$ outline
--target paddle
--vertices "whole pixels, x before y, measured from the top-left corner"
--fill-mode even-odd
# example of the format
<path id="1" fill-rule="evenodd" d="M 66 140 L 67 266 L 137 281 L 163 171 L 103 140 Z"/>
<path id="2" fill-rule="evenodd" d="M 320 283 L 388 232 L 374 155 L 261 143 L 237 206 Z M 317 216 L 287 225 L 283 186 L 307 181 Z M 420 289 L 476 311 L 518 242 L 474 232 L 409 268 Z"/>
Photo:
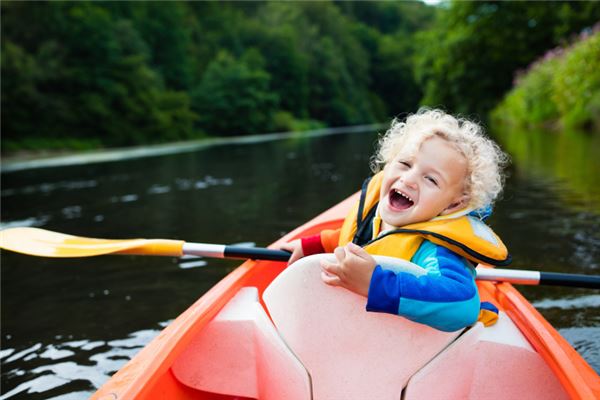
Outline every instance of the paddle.
<path id="1" fill-rule="evenodd" d="M 67 258 L 119 254 L 169 256 L 180 257 L 184 255 L 189 255 L 218 258 L 261 259 L 259 260 L 287 261 L 291 255 L 288 251 L 260 248 L 200 243 L 189 243 L 178 240 L 156 239 L 135 239 L 115 240 L 91 238 L 68 235 L 37 228 L 23 227 L 19 228 L 11 228 L 0 231 L 0 248 L 33 256 Z M 521 270 L 495 269 L 478 267 L 476 280 L 507 282 L 528 285 L 550 285 L 600 289 L 600 276 Z"/>
<path id="2" fill-rule="evenodd" d="M 63 258 L 82 257 L 117 254 L 167 256 L 180 257 L 184 255 L 191 255 L 218 258 L 261 259 L 263 260 L 288 261 L 290 253 L 282 250 L 200 243 L 188 243 L 179 240 L 157 239 L 132 239 L 118 240 L 102 239 L 74 236 L 37 228 L 21 227 L 19 228 L 11 228 L 0 231 L 0 248 L 34 256 Z"/>

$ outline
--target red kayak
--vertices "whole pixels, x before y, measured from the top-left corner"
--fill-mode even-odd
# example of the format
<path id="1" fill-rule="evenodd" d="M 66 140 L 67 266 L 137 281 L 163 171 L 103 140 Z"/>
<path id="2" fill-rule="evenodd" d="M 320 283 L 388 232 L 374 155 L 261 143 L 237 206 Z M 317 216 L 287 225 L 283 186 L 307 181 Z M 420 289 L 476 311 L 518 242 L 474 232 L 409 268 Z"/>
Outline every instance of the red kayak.
<path id="1" fill-rule="evenodd" d="M 500 310 L 499 322 L 488 328 L 479 323 L 463 331 L 443 332 L 392 315 L 364 312 L 365 299 L 346 290 L 325 285 L 319 277 L 318 259 L 327 255 L 305 257 L 287 269 L 285 262 L 248 260 L 227 276 L 178 317 L 94 394 L 93 399 L 308 399 L 325 400 L 348 399 L 507 399 L 600 399 L 600 377 L 573 348 L 510 283 L 477 282 L 481 300 L 493 302 Z M 356 199 L 354 195 L 270 245 L 273 249 L 290 240 L 341 226 L 344 217 Z"/>

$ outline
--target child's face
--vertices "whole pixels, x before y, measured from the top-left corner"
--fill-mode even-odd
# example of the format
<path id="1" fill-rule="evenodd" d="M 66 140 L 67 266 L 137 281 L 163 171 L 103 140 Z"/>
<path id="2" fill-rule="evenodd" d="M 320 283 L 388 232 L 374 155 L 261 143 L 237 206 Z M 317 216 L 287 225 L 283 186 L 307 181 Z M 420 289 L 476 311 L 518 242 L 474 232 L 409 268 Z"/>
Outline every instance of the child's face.
<path id="1" fill-rule="evenodd" d="M 468 197 L 464 193 L 467 170 L 467 161 L 461 153 L 446 140 L 437 136 L 433 136 L 423 142 L 413 155 L 408 156 L 400 154 L 386 164 L 380 194 L 380 213 L 384 228 L 400 227 L 409 224 L 427 221 L 439 215 L 445 215 L 464 208 L 468 201 Z"/>

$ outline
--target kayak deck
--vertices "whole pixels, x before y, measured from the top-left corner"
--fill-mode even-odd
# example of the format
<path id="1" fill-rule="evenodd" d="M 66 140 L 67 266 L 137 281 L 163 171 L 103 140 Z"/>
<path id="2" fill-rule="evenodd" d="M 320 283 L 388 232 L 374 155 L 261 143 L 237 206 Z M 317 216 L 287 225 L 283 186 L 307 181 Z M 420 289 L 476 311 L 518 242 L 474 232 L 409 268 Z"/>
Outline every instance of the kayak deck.
<path id="1" fill-rule="evenodd" d="M 107 382 L 92 398 L 99 399 L 190 399 L 303 398 L 328 399 L 340 385 L 339 376 L 326 374 L 334 367 L 318 370 L 328 359 L 340 369 L 348 367 L 353 360 L 333 360 L 326 352 L 297 348 L 303 344 L 284 328 L 285 312 L 271 311 L 263 299 L 265 291 L 286 267 L 285 263 L 268 261 L 247 261 L 217 284 L 165 329 Z M 449 398 L 532 398 L 526 393 L 545 393 L 544 398 L 600 398 L 600 377 L 542 316 L 509 283 L 497 284 L 478 282 L 481 301 L 491 301 L 501 309 L 500 322 L 491 328 L 485 328 L 479 323 L 460 335 L 456 334 L 427 357 L 403 378 L 380 386 L 391 391 L 393 398 L 411 399 L 444 397 Z M 351 197 L 281 239 L 278 243 L 339 226 L 355 199 Z M 367 367 L 358 371 L 358 380 L 377 370 L 390 370 L 378 362 L 377 354 L 365 354 L 357 346 L 347 353 L 358 353 L 358 369 L 362 360 Z M 359 318 L 375 316 L 391 319 L 393 323 L 411 323 L 399 317 L 361 312 Z M 368 393 L 373 378 L 367 378 L 361 385 Z M 309 317 L 317 306 L 307 304 Z M 350 393 L 358 394 L 361 387 L 359 383 Z M 284 298 L 289 289 L 283 289 L 278 298 Z M 330 323 L 325 317 L 318 324 Z M 377 358 L 370 361 L 365 360 L 370 355 Z"/>

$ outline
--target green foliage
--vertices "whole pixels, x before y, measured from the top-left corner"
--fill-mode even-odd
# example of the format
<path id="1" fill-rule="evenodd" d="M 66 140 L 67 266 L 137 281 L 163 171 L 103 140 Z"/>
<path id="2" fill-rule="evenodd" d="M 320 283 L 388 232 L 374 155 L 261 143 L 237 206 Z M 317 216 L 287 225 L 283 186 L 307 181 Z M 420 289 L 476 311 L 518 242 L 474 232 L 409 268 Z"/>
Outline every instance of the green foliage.
<path id="1" fill-rule="evenodd" d="M 254 51 L 249 51 L 239 61 L 225 51 L 221 51 L 208 66 L 201 83 L 194 97 L 194 103 L 202 125 L 209 134 L 231 135 L 255 134 L 271 129 L 273 116 L 277 109 L 278 101 L 277 95 L 272 92 L 269 87 L 270 75 L 260 67 L 264 62 L 260 54 Z"/>
<path id="2" fill-rule="evenodd" d="M 273 130 L 279 132 L 299 132 L 325 128 L 326 126 L 324 123 L 319 121 L 306 119 L 302 120 L 296 119 L 291 113 L 284 111 L 279 111 L 273 115 Z"/>
<path id="3" fill-rule="evenodd" d="M 165 90 L 161 77 L 148 66 L 148 48 L 129 20 L 114 20 L 106 9 L 93 3 L 7 3 L 2 10 L 15 19 L 28 18 L 32 9 L 34 15 L 49 15 L 50 23 L 41 23 L 36 29 L 37 40 L 29 40 L 29 33 L 18 24 L 8 24 L 2 43 L 3 58 L 2 74 L 12 78 L 3 80 L 2 93 L 2 131 L 5 138 L 14 140 L 29 137 L 40 138 L 55 138 L 96 139 L 105 145 L 127 145 L 160 141 L 166 139 L 182 139 L 192 136 L 193 113 L 191 113 L 187 94 Z M 24 46 L 19 48 L 9 38 L 22 42 Z"/>
<path id="4" fill-rule="evenodd" d="M 515 87 L 492 112 L 492 119 L 507 125 L 536 126 L 540 125 L 583 129 L 600 128 L 600 33 L 597 33 L 565 50 L 556 50 L 540 61 L 535 63 L 525 75 L 520 79 Z"/>
<path id="5" fill-rule="evenodd" d="M 357 38 L 362 46 L 368 54 L 370 72 L 368 86 L 370 91 L 368 96 L 371 109 L 377 121 L 383 121 L 399 114 L 415 111 L 422 96 L 422 89 L 416 82 L 414 70 L 414 55 L 420 50 L 416 45 L 414 38 L 416 32 L 424 30 L 432 24 L 436 9 L 429 7 L 422 7 L 422 4 L 415 2 L 337 2 L 342 12 L 351 16 L 360 23 L 352 25 L 353 36 Z"/>
<path id="6" fill-rule="evenodd" d="M 247 32 L 248 46 L 258 50 L 263 55 L 264 67 L 271 77 L 270 87 L 273 92 L 279 94 L 279 107 L 298 117 L 304 118 L 309 115 L 309 90 L 308 77 L 309 59 L 300 48 L 299 36 L 295 31 L 293 27 L 287 24 L 277 24 L 271 25 L 269 21 L 273 19 L 278 20 L 277 13 L 281 3 L 268 3 L 256 24 L 248 27 L 252 32 Z"/>
<path id="7" fill-rule="evenodd" d="M 591 37 L 572 48 L 564 57 L 563 62 L 559 63 L 555 71 L 552 81 L 553 93 L 551 99 L 557 108 L 564 124 L 569 127 L 582 128 L 595 126 L 600 129 L 600 31 Z"/>
<path id="8" fill-rule="evenodd" d="M 341 125 L 372 121 L 373 116 L 365 94 L 369 80 L 368 57 L 361 45 L 352 33 L 352 22 L 340 13 L 339 9 L 329 2 L 308 2 L 306 3 L 267 3 L 258 15 L 260 25 L 253 28 L 254 34 L 246 37 L 254 37 L 252 44 L 261 49 L 267 61 L 267 69 L 273 78 L 273 87 L 280 95 L 282 109 L 302 118 L 309 116 L 332 125 Z"/>
<path id="9" fill-rule="evenodd" d="M 8 131 L 4 128 L 11 123 L 5 117 L 10 116 L 11 121 L 28 121 L 32 115 L 39 115 L 42 96 L 39 92 L 36 84 L 42 73 L 34 57 L 26 52 L 23 48 L 8 40 L 3 40 L 1 47 L 1 69 L 3 78 L 1 82 L 2 133 L 4 139 L 12 137 L 25 136 L 30 132 L 21 125 L 15 124 Z"/>
<path id="10" fill-rule="evenodd" d="M 375 93 L 378 93 L 384 103 L 391 112 L 393 114 L 410 111 L 412 111 L 419 102 L 423 94 L 421 89 L 417 84 L 414 78 L 413 67 L 415 50 L 411 39 L 403 33 L 385 36 L 378 42 L 378 46 L 373 67 L 374 72 L 373 87 Z"/>
<path id="11" fill-rule="evenodd" d="M 578 30 L 600 19 L 600 2 L 451 2 L 434 8 L 419 2 L 353 2 L 331 1 L 309 2 L 132 2 L 84 1 L 22 2 L 6 1 L 1 3 L 2 31 L 2 136 L 16 146 L 30 138 L 94 140 L 104 147 L 196 138 L 204 134 L 229 135 L 370 123 L 417 110 L 419 104 L 444 107 L 450 111 L 482 114 L 491 108 L 511 86 L 513 73 Z M 563 119 L 570 124 L 585 124 L 585 115 L 598 111 L 600 100 L 594 96 L 584 105 L 565 94 L 555 100 L 556 109 L 534 101 L 549 89 L 536 76 L 525 79 L 523 94 L 509 101 L 527 103 L 522 108 L 538 122 L 546 119 L 555 112 L 571 111 Z M 574 63 L 563 66 L 565 76 L 591 73 Z"/>
<path id="12" fill-rule="evenodd" d="M 70 150 L 85 151 L 97 149 L 103 147 L 99 140 L 95 139 L 60 138 L 33 137 L 29 136 L 17 141 L 9 139 L 3 139 L 1 145 L 3 152 L 18 152 L 25 149 L 37 151 L 44 151 L 48 150 L 53 151 L 58 151 L 68 149 Z"/>
<path id="13" fill-rule="evenodd" d="M 418 2 L 398 2 L 388 1 L 366 2 L 357 2 L 337 1 L 336 4 L 340 9 L 343 14 L 350 15 L 356 20 L 367 26 L 371 27 L 382 34 L 394 34 L 398 32 L 414 32 L 427 27 L 432 24 L 433 9 L 429 7 L 424 7 Z"/>
<path id="14" fill-rule="evenodd" d="M 418 39 L 420 44 L 415 66 L 416 79 L 424 89 L 422 104 L 433 106 L 441 105 L 453 112 L 486 114 L 499 100 L 504 93 L 510 89 L 515 71 L 525 67 L 548 49 L 558 45 L 564 37 L 594 23 L 600 19 L 600 2 L 508 2 L 486 1 L 482 2 L 452 2 L 447 12 L 441 12 L 432 29 L 420 34 Z"/>
<path id="15" fill-rule="evenodd" d="M 115 146 L 192 138 L 203 132 L 214 135 L 224 135 L 307 129 L 329 125 L 348 125 L 386 119 L 391 115 L 415 109 L 421 94 L 411 73 L 411 35 L 432 21 L 433 9 L 420 3 L 266 2 L 151 2 L 56 1 L 52 2 L 2 2 L 2 132 L 5 140 L 30 147 L 49 138 L 68 145 L 67 137 L 82 140 L 94 139 L 103 146 Z"/>
<path id="16" fill-rule="evenodd" d="M 187 8 L 183 2 L 173 2 L 168 5 L 160 2 L 134 2 L 127 1 L 103 3 L 115 18 L 128 20 L 143 40 L 144 45 L 153 50 L 149 54 L 149 65 L 162 77 L 167 88 L 175 90 L 189 90 L 193 80 L 192 33 L 195 26 L 193 19 L 187 17 Z"/>
<path id="17" fill-rule="evenodd" d="M 552 78 L 556 71 L 557 60 L 552 59 L 547 62 L 536 65 L 532 70 L 521 78 L 518 85 L 504 99 L 498 109 L 503 108 L 503 110 L 493 112 L 495 120 L 512 119 L 517 119 L 521 121 L 527 121 L 527 124 L 544 124 L 557 119 L 559 114 L 555 104 L 551 99 L 553 89 L 551 84 Z M 507 108 L 512 111 L 506 112 Z"/>

